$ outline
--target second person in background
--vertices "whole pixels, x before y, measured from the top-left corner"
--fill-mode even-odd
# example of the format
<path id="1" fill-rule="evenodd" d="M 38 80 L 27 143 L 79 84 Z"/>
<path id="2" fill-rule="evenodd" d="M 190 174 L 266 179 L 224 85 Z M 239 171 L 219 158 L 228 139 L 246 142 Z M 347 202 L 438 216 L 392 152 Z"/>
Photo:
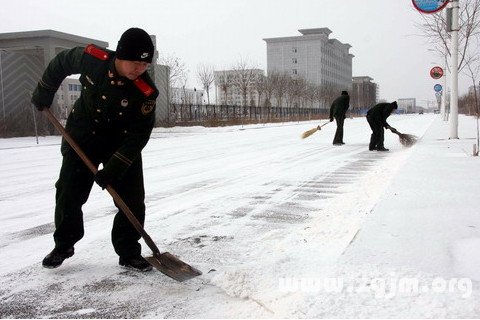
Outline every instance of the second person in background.
<path id="1" fill-rule="evenodd" d="M 343 141 L 343 129 L 344 121 L 346 117 L 346 113 L 349 107 L 350 98 L 347 91 L 342 91 L 341 95 L 334 100 L 331 106 L 330 111 L 330 121 L 332 122 L 335 117 L 337 127 L 336 132 L 333 141 L 333 145 L 341 145 L 345 144 Z"/>

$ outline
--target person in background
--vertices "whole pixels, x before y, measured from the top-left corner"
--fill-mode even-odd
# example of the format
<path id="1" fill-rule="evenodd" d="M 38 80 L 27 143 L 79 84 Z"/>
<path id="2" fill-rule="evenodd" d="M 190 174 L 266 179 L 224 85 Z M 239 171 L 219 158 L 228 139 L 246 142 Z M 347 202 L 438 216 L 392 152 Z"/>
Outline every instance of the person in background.
<path id="1" fill-rule="evenodd" d="M 335 118 L 337 126 L 336 132 L 333 141 L 333 145 L 344 145 L 343 138 L 343 131 L 344 121 L 346 117 L 346 113 L 349 107 L 350 98 L 347 91 L 342 91 L 341 95 L 334 100 L 331 106 L 330 111 L 330 123 Z"/>
<path id="2" fill-rule="evenodd" d="M 376 150 L 379 151 L 390 151 L 384 147 L 384 128 L 389 129 L 395 133 L 399 131 L 389 125 L 386 120 L 394 110 L 398 108 L 397 102 L 395 101 L 391 103 L 380 103 L 369 109 L 366 117 L 369 124 L 372 130 L 372 132 L 369 146 L 369 150 L 372 151 Z"/>
<path id="3" fill-rule="evenodd" d="M 123 33 L 118 43 L 116 52 L 92 45 L 62 51 L 49 63 L 32 96 L 32 102 L 39 111 L 50 107 L 59 86 L 68 75 L 79 74 L 82 87 L 81 94 L 67 118 L 66 130 L 97 167 L 102 163 L 103 167 L 94 175 L 64 139 L 61 148 L 63 160 L 56 186 L 55 226 L 54 238 L 55 247 L 43 260 L 42 265 L 46 268 L 57 268 L 68 258 L 74 255 L 74 245 L 84 236 L 84 228 L 82 206 L 87 202 L 94 181 L 103 189 L 109 185 L 113 187 L 131 210 L 143 226 L 145 216 L 145 196 L 141 152 L 149 140 L 155 121 L 155 106 L 158 90 L 146 71 L 152 61 L 154 50 L 153 42 L 147 32 L 138 28 L 130 28 Z M 153 268 L 141 255 L 140 235 L 129 221 L 120 208 L 114 219 L 111 237 L 114 249 L 119 256 L 119 265 L 141 271 L 148 271 Z"/>

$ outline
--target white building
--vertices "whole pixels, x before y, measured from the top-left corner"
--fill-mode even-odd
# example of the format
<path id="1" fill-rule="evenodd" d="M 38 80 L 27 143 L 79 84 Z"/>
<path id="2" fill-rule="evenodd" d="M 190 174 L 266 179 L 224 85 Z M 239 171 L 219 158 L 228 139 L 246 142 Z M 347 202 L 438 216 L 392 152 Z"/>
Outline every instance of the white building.
<path id="1" fill-rule="evenodd" d="M 244 69 L 242 70 L 223 70 L 214 72 L 215 85 L 216 101 L 217 105 L 257 106 L 259 101 L 256 86 L 259 80 L 265 77 L 263 69 Z M 244 104 L 244 96 L 241 83 L 243 83 L 246 90 L 246 101 Z M 245 79 L 242 81 L 238 81 L 238 77 Z"/>
<path id="2" fill-rule="evenodd" d="M 284 72 L 292 76 L 301 76 L 312 84 L 330 86 L 339 90 L 350 90 L 352 87 L 352 61 L 353 55 L 348 52 L 351 46 L 336 39 L 329 39 L 329 35 L 332 31 L 327 28 L 315 28 L 313 29 L 303 29 L 297 30 L 303 35 L 289 37 L 269 38 L 263 39 L 267 44 L 267 73 L 269 74 L 274 71 L 280 72 Z"/>
<path id="3" fill-rule="evenodd" d="M 70 110 L 71 110 L 75 102 L 80 96 L 82 87 L 79 79 L 73 78 L 66 78 L 62 83 L 59 88 L 57 92 L 58 101 L 57 99 L 59 110 L 61 111 L 60 116 L 61 119 L 66 119 Z"/>
<path id="4" fill-rule="evenodd" d="M 414 98 L 401 98 L 397 100 L 398 110 L 399 113 L 413 113 L 417 112 L 416 103 L 416 99 Z"/>
<path id="5" fill-rule="evenodd" d="M 204 105 L 204 90 L 200 90 L 195 88 L 192 89 L 188 88 L 180 88 L 173 87 L 171 90 L 171 103 L 178 104 L 183 104 Z"/>

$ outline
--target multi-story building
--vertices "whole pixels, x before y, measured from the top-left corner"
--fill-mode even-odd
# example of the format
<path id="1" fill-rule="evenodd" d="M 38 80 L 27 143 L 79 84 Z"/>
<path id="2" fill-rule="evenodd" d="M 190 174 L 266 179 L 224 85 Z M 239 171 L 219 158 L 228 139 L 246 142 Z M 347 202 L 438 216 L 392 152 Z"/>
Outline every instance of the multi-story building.
<path id="1" fill-rule="evenodd" d="M 352 89 L 350 95 L 350 106 L 351 110 L 365 110 L 373 106 L 377 103 L 378 99 L 378 86 L 376 83 L 372 82 L 373 78 L 365 76 L 352 77 Z"/>
<path id="2" fill-rule="evenodd" d="M 398 112 L 401 113 L 413 113 L 417 112 L 416 103 L 416 99 L 414 98 L 401 98 L 397 100 L 398 108 Z"/>
<path id="3" fill-rule="evenodd" d="M 191 89 L 192 88 L 182 88 L 173 87 L 171 90 L 171 103 L 178 104 L 184 104 L 203 105 L 204 103 L 203 98 L 204 100 L 204 90 L 200 90 L 195 88 Z"/>
<path id="4" fill-rule="evenodd" d="M 59 109 L 60 113 L 59 115 L 60 119 L 66 119 L 70 110 L 71 110 L 75 102 L 80 96 L 81 91 L 82 87 L 79 80 L 76 78 L 66 78 L 62 83 L 59 88 L 56 95 Z"/>
<path id="5" fill-rule="evenodd" d="M 216 104 L 219 105 L 236 105 L 240 106 L 244 105 L 253 106 L 257 106 L 259 99 L 256 87 L 258 84 L 259 80 L 265 77 L 263 69 L 243 69 L 241 70 L 229 70 L 215 71 L 214 74 L 215 82 Z"/>
<path id="6" fill-rule="evenodd" d="M 352 61 L 353 55 L 348 52 L 351 47 L 348 43 L 343 43 L 336 39 L 330 39 L 329 36 L 332 31 L 327 28 L 316 28 L 312 29 L 303 29 L 297 30 L 303 35 L 289 37 L 267 38 L 263 39 L 267 44 L 267 73 L 269 74 L 274 71 L 288 74 L 294 77 L 300 76 L 312 84 L 327 86 L 340 90 L 350 90 L 352 86 Z"/>

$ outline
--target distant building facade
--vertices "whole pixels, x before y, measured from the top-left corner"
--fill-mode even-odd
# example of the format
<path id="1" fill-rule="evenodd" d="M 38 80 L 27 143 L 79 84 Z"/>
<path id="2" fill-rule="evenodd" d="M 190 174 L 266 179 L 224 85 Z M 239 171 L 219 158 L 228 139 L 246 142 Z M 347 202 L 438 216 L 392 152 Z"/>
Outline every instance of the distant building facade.
<path id="1" fill-rule="evenodd" d="M 417 112 L 416 103 L 416 99 L 414 98 L 401 98 L 397 100 L 398 108 L 398 112 L 401 113 L 415 113 Z"/>
<path id="2" fill-rule="evenodd" d="M 57 92 L 57 99 L 59 111 L 59 115 L 60 120 L 66 120 L 67 117 L 75 102 L 80 96 L 81 91 L 82 87 L 79 79 L 71 78 L 66 78 L 62 83 L 59 88 Z"/>
<path id="3" fill-rule="evenodd" d="M 378 85 L 373 82 L 373 78 L 365 76 L 352 77 L 352 89 L 350 93 L 350 108 L 353 110 L 362 110 L 367 109 L 373 106 L 377 103 L 378 99 Z"/>
<path id="4" fill-rule="evenodd" d="M 342 90 L 346 90 L 350 91 L 352 86 L 352 61 L 353 55 L 348 52 L 351 47 L 348 43 L 343 43 L 336 39 L 330 39 L 329 36 L 332 31 L 327 28 L 315 28 L 313 29 L 303 29 L 297 30 L 303 35 L 289 37 L 267 38 L 263 39 L 267 45 L 267 74 L 271 74 L 271 72 L 278 72 L 285 73 L 293 77 L 300 76 L 312 84 L 333 88 L 337 91 Z"/>
<path id="5" fill-rule="evenodd" d="M 263 69 L 246 69 L 244 70 L 228 70 L 214 71 L 216 102 L 217 105 L 236 105 L 240 106 L 244 105 L 253 106 L 258 106 L 259 97 L 256 87 L 259 81 L 265 77 Z M 246 101 L 240 85 L 236 77 L 243 77 L 243 79 L 247 79 L 244 83 L 247 89 L 246 93 Z"/>
<path id="6" fill-rule="evenodd" d="M 204 100 L 204 90 L 200 90 L 195 88 L 191 89 L 192 88 L 180 88 L 173 87 L 171 90 L 171 103 L 178 104 L 184 104 L 203 105 L 204 103 L 203 98 Z"/>
<path id="7" fill-rule="evenodd" d="M 107 42 L 51 30 L 32 31 L 7 33 L 0 34 L 0 100 L 2 112 L 0 118 L 0 136 L 20 136 L 40 134 L 56 134 L 55 130 L 41 114 L 33 112 L 33 108 L 30 101 L 33 92 L 47 65 L 57 54 L 63 50 L 90 44 L 94 44 L 101 47 L 109 47 Z M 157 125 L 168 122 L 168 85 L 169 71 L 168 67 L 153 63 L 148 71 L 154 80 L 160 93 L 157 99 L 156 115 Z M 57 117 L 64 120 L 66 112 L 80 94 L 78 80 L 68 78 L 64 81 L 52 103 L 51 109 Z M 155 44 L 155 36 L 151 35 L 152 40 Z M 155 49 L 155 62 L 158 54 Z"/>
<path id="8" fill-rule="evenodd" d="M 23 136 L 39 134 L 53 134 L 57 132 L 40 113 L 35 113 L 31 101 L 31 96 L 48 63 L 61 51 L 78 46 L 85 46 L 91 43 L 104 47 L 108 46 L 107 42 L 97 40 L 64 33 L 52 30 L 32 31 L 0 34 L 0 100 L 3 111 L 0 121 L 0 136 Z M 61 113 L 58 104 L 58 94 L 53 102 L 51 109 L 58 117 Z"/>

